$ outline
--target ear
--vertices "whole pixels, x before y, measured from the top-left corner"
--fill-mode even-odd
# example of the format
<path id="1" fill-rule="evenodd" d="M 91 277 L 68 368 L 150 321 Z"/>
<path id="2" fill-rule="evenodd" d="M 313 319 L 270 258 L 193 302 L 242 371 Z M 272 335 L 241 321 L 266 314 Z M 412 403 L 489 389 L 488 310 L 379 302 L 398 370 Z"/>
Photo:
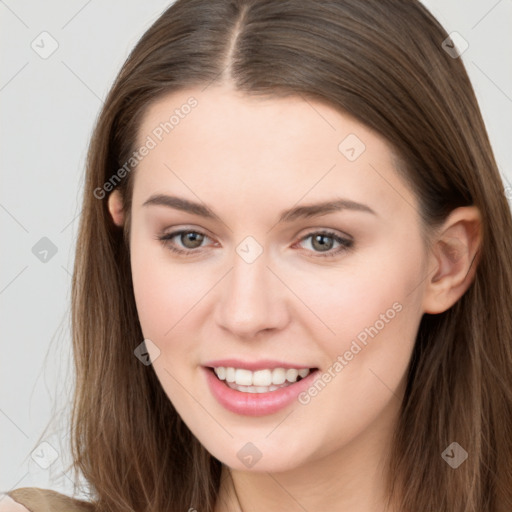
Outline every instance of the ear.
<path id="1" fill-rule="evenodd" d="M 461 207 L 453 210 L 435 236 L 432 245 L 428 268 L 436 268 L 429 276 L 425 290 L 423 306 L 424 312 L 432 314 L 438 314 L 444 312 L 459 300 L 469 287 L 475 275 L 482 236 L 482 229 L 481 216 L 478 208 L 471 206 L 469 207 Z"/>
<path id="2" fill-rule="evenodd" d="M 108 196 L 108 208 L 113 221 L 117 226 L 122 227 L 124 223 L 123 201 L 119 190 L 115 190 Z"/>

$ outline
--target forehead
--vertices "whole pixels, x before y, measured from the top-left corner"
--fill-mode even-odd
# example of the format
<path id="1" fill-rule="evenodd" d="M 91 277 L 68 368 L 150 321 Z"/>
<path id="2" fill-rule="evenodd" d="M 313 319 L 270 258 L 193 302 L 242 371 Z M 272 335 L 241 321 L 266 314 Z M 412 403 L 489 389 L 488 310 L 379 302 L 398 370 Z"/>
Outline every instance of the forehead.
<path id="1" fill-rule="evenodd" d="M 303 198 L 303 202 L 344 196 L 356 201 L 378 204 L 389 213 L 395 214 L 415 203 L 415 198 L 395 170 L 392 150 L 383 138 L 347 114 L 323 102 L 300 96 L 277 98 L 249 96 L 225 87 L 208 87 L 204 90 L 196 88 L 174 92 L 153 103 L 146 111 L 139 128 L 136 149 L 145 145 L 152 147 L 140 161 L 135 170 L 134 205 L 155 192 L 168 193 L 177 189 L 188 197 L 210 198 L 221 204 L 239 202 L 248 206 L 253 199 L 265 200 L 269 208 L 272 204 L 289 206 Z"/>

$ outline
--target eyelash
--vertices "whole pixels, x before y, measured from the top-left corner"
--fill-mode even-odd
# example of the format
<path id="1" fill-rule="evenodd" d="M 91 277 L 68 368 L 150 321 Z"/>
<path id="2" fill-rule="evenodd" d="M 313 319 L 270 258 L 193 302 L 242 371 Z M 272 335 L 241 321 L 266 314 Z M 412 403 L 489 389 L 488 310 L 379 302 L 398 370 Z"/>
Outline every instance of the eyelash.
<path id="1" fill-rule="evenodd" d="M 315 235 L 320 235 L 330 237 L 340 244 L 340 247 L 323 252 L 305 250 L 308 252 L 316 253 L 314 257 L 324 257 L 331 258 L 352 248 L 353 244 L 352 240 L 343 238 L 331 231 L 327 230 L 322 230 L 320 231 L 313 231 L 301 238 L 297 243 L 302 242 Z M 166 234 L 155 237 L 161 242 L 164 247 L 173 252 L 185 256 L 189 256 L 196 255 L 202 251 L 198 249 L 180 249 L 171 243 L 172 238 L 185 233 L 194 233 L 209 238 L 207 234 L 194 230 L 184 230 L 186 229 L 176 231 Z"/>

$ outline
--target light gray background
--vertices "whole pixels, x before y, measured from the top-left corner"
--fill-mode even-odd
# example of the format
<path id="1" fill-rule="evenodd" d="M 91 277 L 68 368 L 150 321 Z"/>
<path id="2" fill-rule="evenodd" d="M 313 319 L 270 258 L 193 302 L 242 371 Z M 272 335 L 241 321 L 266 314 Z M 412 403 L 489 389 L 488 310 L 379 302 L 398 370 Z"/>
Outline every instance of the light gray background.
<path id="1" fill-rule="evenodd" d="M 65 416 L 44 432 L 49 420 L 60 411 L 67 413 L 73 381 L 69 331 L 70 287 L 74 245 L 80 211 L 85 155 L 94 120 L 117 72 L 137 40 L 170 2 L 165 0 L 138 1 L 98 0 L 48 1 L 44 2 L 0 0 L 1 37 L 0 110 L 0 170 L 1 174 L 0 213 L 1 230 L 0 309 L 2 331 L 0 409 L 1 450 L 0 455 L 0 491 L 27 486 L 45 487 L 71 494 L 74 488 L 65 470 L 70 461 L 67 451 Z M 427 0 L 426 4 L 449 32 L 458 31 L 470 45 L 463 58 L 475 88 L 502 175 L 511 198 L 512 168 L 512 0 Z M 45 60 L 30 47 L 33 41 L 42 48 L 40 33 L 46 30 L 58 43 L 58 49 Z M 31 250 L 42 237 L 47 237 L 57 247 L 57 253 L 42 263 Z M 46 469 L 40 466 L 51 462 L 55 454 L 56 460 Z M 51 48 L 47 38 L 43 48 Z"/>

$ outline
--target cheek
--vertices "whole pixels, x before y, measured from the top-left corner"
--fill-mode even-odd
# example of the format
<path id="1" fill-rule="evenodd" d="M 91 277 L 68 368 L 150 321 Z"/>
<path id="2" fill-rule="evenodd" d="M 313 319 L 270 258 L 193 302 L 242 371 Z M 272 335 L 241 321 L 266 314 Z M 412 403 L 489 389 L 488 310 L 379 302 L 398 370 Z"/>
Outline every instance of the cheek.
<path id="1" fill-rule="evenodd" d="M 318 329 L 325 331 L 324 340 L 342 340 L 352 339 L 360 335 L 364 338 L 365 329 L 376 324 L 379 332 L 392 323 L 398 324 L 403 321 L 403 315 L 399 315 L 397 310 L 412 306 L 415 312 L 418 308 L 417 292 L 424 277 L 421 250 L 412 248 L 407 249 L 397 246 L 389 248 L 385 246 L 366 252 L 362 255 L 352 254 L 334 267 L 317 269 L 314 273 L 304 271 L 300 276 L 287 275 L 287 281 L 295 283 L 295 292 L 315 315 L 303 315 L 311 326 L 316 322 Z M 320 327 L 319 320 L 325 325 Z"/>
<path id="2" fill-rule="evenodd" d="M 142 244 L 135 235 L 132 240 L 131 265 L 134 294 L 137 311 L 144 338 L 151 341 L 158 348 L 152 354 L 152 366 L 166 393 L 175 406 L 183 410 L 194 406 L 188 394 L 184 394 L 181 383 L 188 382 L 190 369 L 183 361 L 197 361 L 197 350 L 200 346 L 197 335 L 197 319 L 194 315 L 195 311 L 194 306 L 212 285 L 195 275 L 193 280 L 184 265 L 171 264 L 166 249 L 152 242 L 155 247 L 148 248 L 148 244 Z"/>
<path id="3" fill-rule="evenodd" d="M 152 240 L 150 248 L 138 242 L 137 236 L 133 236 L 131 259 L 131 268 L 135 300 L 139 318 L 144 335 L 150 339 L 163 340 L 170 338 L 174 331 L 180 326 L 187 323 L 187 318 L 195 303 L 208 292 L 214 281 L 214 275 L 207 279 L 200 278 L 200 271 L 191 278 L 190 271 L 186 265 L 171 264 L 167 250 Z"/>
<path id="4" fill-rule="evenodd" d="M 322 286 L 323 293 L 318 293 L 320 288 L 315 284 L 316 293 L 308 294 L 313 299 L 308 304 L 323 321 L 334 330 L 335 335 L 325 334 L 314 338 L 325 355 L 322 368 L 322 379 L 325 385 L 311 386 L 300 398 L 300 403 L 304 405 L 304 418 L 316 409 L 321 414 L 326 424 L 345 424 L 347 439 L 361 431 L 389 406 L 394 407 L 399 404 L 401 389 L 412 352 L 419 322 L 421 318 L 421 293 L 418 288 L 422 273 L 421 253 L 413 249 L 408 252 L 398 249 L 387 251 L 379 251 L 377 256 L 372 254 L 364 261 L 331 275 L 331 281 Z M 309 284 L 303 279 L 301 293 L 312 291 L 314 280 L 310 279 Z M 338 434 L 328 431 L 325 439 L 334 444 L 339 443 Z M 331 407 L 333 403 L 339 404 L 336 408 Z"/>
<path id="5" fill-rule="evenodd" d="M 422 314 L 421 305 L 421 283 L 424 278 L 422 247 L 420 243 L 416 244 L 410 238 L 408 243 L 398 243 L 365 253 L 365 257 L 349 259 L 335 271 L 330 271 L 324 279 L 318 280 L 318 274 L 295 280 L 301 284 L 300 296 L 310 298 L 308 305 L 314 312 L 334 333 L 319 326 L 318 319 L 312 317 L 309 326 L 317 326 L 316 335 L 311 334 L 324 354 L 322 370 L 327 383 L 326 388 L 317 399 L 318 390 L 312 389 L 303 396 L 303 403 L 317 400 L 317 406 L 328 408 L 330 403 L 341 403 L 345 414 L 350 411 L 350 416 L 362 426 L 383 408 L 394 394 L 399 395 L 399 388 L 407 370 Z M 333 412 L 332 421 L 339 421 L 338 413 Z M 325 333 L 318 336 L 319 328 Z"/>

